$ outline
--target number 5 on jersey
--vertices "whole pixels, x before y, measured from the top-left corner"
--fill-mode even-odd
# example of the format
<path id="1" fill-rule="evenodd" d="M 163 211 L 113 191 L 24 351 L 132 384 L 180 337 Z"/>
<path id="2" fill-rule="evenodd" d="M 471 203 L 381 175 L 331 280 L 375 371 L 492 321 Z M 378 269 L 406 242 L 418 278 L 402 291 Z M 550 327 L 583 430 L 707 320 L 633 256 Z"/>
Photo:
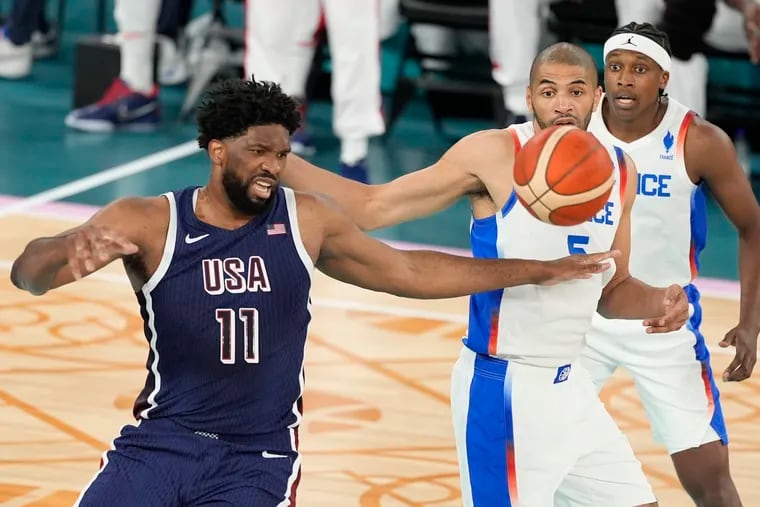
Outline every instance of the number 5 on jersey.
<path id="1" fill-rule="evenodd" d="M 235 310 L 228 308 L 220 308 L 216 310 L 216 319 L 220 325 L 220 359 L 223 364 L 234 364 L 236 360 L 236 356 L 235 352 L 237 320 Z M 254 364 L 259 362 L 258 311 L 253 308 L 240 308 L 238 311 L 239 319 L 242 321 L 244 333 L 243 339 L 244 347 L 244 356 L 245 362 Z"/>
<path id="2" fill-rule="evenodd" d="M 568 250 L 571 255 L 580 254 L 587 254 L 586 250 L 584 247 L 589 244 L 590 238 L 589 236 L 581 235 L 569 235 L 567 239 Z"/>

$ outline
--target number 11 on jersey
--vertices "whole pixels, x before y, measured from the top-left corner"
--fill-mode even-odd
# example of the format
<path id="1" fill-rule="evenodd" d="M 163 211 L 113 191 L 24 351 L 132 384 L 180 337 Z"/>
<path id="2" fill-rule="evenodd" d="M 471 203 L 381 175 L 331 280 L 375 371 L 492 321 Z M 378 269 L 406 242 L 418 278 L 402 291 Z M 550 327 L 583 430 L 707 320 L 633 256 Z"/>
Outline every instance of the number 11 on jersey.
<path id="1" fill-rule="evenodd" d="M 235 310 L 228 308 L 220 308 L 216 310 L 216 319 L 220 325 L 220 359 L 223 364 L 234 364 L 236 360 L 235 352 L 237 319 Z M 242 321 L 244 333 L 243 341 L 244 345 L 244 358 L 247 363 L 255 364 L 259 362 L 258 311 L 253 308 L 240 308 L 238 312 L 240 320 Z"/>

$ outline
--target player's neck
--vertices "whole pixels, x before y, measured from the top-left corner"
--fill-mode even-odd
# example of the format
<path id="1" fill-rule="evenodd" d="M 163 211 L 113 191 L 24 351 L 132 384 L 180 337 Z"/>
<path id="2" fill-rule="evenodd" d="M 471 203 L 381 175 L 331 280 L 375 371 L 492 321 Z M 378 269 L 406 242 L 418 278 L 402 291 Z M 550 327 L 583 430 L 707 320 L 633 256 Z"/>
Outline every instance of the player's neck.
<path id="1" fill-rule="evenodd" d="M 608 101 L 605 99 L 602 105 L 602 117 L 608 131 L 616 138 L 626 143 L 631 143 L 646 136 L 658 127 L 667 110 L 667 100 L 659 101 L 651 106 L 641 111 L 634 117 L 627 118 L 618 116 L 614 114 Z"/>
<path id="2" fill-rule="evenodd" d="M 201 221 L 222 229 L 233 230 L 240 228 L 250 222 L 255 216 L 242 213 L 234 207 L 223 191 L 215 191 L 212 185 L 208 185 L 199 189 L 195 210 L 196 217 Z"/>

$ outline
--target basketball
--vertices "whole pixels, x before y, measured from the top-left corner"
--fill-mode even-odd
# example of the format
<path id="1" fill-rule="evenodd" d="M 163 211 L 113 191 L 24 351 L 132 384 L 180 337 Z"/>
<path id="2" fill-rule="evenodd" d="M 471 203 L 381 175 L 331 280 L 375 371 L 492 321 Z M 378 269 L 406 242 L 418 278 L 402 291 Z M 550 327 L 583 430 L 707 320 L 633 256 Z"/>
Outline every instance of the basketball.
<path id="1" fill-rule="evenodd" d="M 523 146 L 516 156 L 514 167 L 514 188 L 520 202 L 530 213 L 543 222 L 563 226 L 577 225 L 589 220 L 603 208 L 609 198 L 614 182 L 614 166 L 608 150 L 589 132 L 572 126 L 554 126 L 541 131 Z"/>

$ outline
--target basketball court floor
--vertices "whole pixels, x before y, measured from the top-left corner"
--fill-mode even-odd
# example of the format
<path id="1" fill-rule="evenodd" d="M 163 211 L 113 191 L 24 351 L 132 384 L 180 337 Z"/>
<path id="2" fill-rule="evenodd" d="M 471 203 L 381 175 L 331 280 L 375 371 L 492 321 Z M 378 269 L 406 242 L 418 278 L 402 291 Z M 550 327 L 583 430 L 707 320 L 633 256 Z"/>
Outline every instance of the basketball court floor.
<path id="1" fill-rule="evenodd" d="M 182 95 L 172 90 L 164 90 L 167 123 L 156 135 L 91 135 L 68 132 L 62 125 L 70 101 L 70 71 L 65 60 L 36 67 L 32 79 L 19 83 L 0 83 L 0 195 L 0 286 L 0 507 L 61 507 L 70 505 L 98 467 L 100 456 L 122 425 L 132 423 L 130 408 L 144 381 L 147 350 L 135 298 L 117 264 L 87 279 L 36 299 L 11 287 L 8 276 L 11 263 L 30 239 L 59 232 L 84 220 L 98 207 L 122 195 L 150 195 L 206 181 L 208 162 L 192 147 L 193 125 L 172 123 Z M 467 300 L 415 301 L 359 290 L 317 275 L 313 292 L 314 314 L 307 348 L 305 410 L 300 440 L 304 458 L 299 504 L 308 507 L 461 506 L 448 402 L 450 369 L 458 354 L 466 321 Z M 716 344 L 737 321 L 736 235 L 712 202 L 709 206 L 709 238 L 702 265 L 705 315 L 704 332 L 713 353 L 713 370 L 719 375 L 732 356 Z M 746 506 L 760 505 L 760 375 L 740 384 L 720 384 L 731 441 L 731 466 Z M 623 372 L 613 379 L 601 396 L 630 440 L 664 507 L 686 507 L 692 505 L 680 488 L 667 454 L 653 441 L 631 380 Z M 451 142 L 432 131 L 425 105 L 413 104 L 387 142 L 373 142 L 370 155 L 373 180 L 384 181 L 433 162 Z M 377 233 L 385 239 L 460 248 L 468 246 L 468 203 L 460 202 L 447 212 Z M 318 146 L 317 164 L 334 168 L 338 147 L 330 132 L 330 110 L 317 105 L 310 110 Z M 460 126 L 452 138 L 472 128 Z"/>
<path id="2" fill-rule="evenodd" d="M 466 298 L 437 301 L 408 300 L 358 289 L 319 275 L 315 278 L 313 319 L 307 348 L 305 414 L 300 437 L 304 459 L 299 504 L 318 507 L 349 506 L 460 506 L 456 461 L 448 407 L 449 374 L 465 328 Z M 131 406 L 144 380 L 147 349 L 133 294 L 117 263 L 83 281 L 35 298 L 12 288 L 7 275 L 12 260 L 31 237 L 50 235 L 83 221 L 94 208 L 67 204 L 48 204 L 22 214 L 0 218 L 4 239 L 0 247 L 0 356 L 0 506 L 59 507 L 70 505 L 98 467 L 100 456 L 122 425 L 131 423 Z M 690 506 L 690 502 L 680 490 L 667 454 L 652 442 L 645 417 L 629 377 L 618 374 L 603 392 L 604 401 L 631 441 L 664 506 Z M 747 506 L 760 504 L 759 464 L 760 382 L 756 378 L 740 384 L 720 385 L 732 443 L 732 469 Z M 713 368 L 719 373 L 731 358 L 715 346 L 721 335 L 735 323 L 738 310 L 734 283 L 709 280 L 701 283 L 705 290 L 705 333 L 713 351 Z M 4 207 L 19 201 L 4 199 Z"/>

